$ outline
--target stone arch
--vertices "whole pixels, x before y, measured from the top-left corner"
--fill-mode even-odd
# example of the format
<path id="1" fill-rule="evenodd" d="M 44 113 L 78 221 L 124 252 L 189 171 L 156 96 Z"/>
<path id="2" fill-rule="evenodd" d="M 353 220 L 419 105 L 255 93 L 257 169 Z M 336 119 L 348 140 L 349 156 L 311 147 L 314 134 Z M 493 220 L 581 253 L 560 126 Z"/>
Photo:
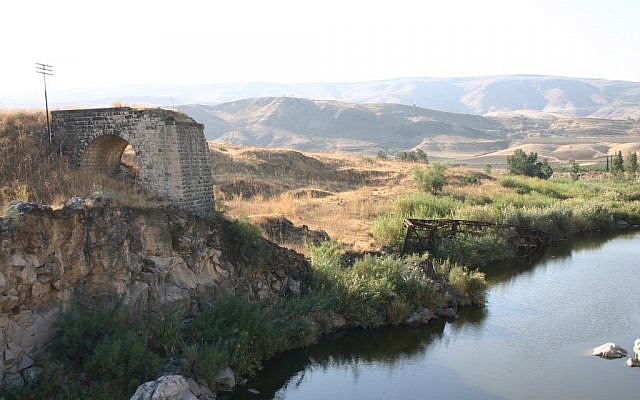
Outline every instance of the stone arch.
<path id="1" fill-rule="evenodd" d="M 201 214 L 208 213 L 213 210 L 212 180 L 210 167 L 210 153 L 205 139 L 202 125 L 185 115 L 174 111 L 159 109 L 134 109 L 127 107 L 116 108 L 52 111 L 52 125 L 55 141 L 62 153 L 66 154 L 76 167 L 105 172 L 111 174 L 118 172 L 123 152 L 128 145 L 132 146 L 136 155 L 135 160 L 138 167 L 137 181 L 143 189 L 171 200 L 177 205 Z"/>
<path id="2" fill-rule="evenodd" d="M 88 144 L 82 153 L 80 167 L 89 170 L 101 172 L 112 175 L 119 173 L 122 156 L 127 146 L 131 145 L 135 149 L 136 146 L 134 146 L 122 137 L 117 135 L 107 134 L 96 138 Z"/>

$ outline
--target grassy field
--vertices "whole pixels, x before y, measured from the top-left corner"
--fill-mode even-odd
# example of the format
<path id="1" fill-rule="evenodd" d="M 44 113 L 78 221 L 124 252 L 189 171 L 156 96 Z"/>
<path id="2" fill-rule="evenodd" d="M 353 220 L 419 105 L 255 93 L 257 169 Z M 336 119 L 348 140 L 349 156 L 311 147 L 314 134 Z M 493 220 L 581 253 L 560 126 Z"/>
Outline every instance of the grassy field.
<path id="1" fill-rule="evenodd" d="M 224 146 L 225 167 L 214 170 L 220 206 L 232 217 L 258 218 L 267 215 L 283 215 L 296 223 L 323 230 L 352 251 L 376 251 L 383 247 L 398 247 L 403 237 L 402 219 L 407 218 L 457 218 L 536 227 L 547 232 L 555 239 L 567 239 L 581 233 L 616 229 L 616 221 L 623 220 L 631 224 L 638 224 L 640 216 L 640 186 L 634 178 L 627 176 L 612 177 L 600 172 L 585 173 L 576 181 L 564 172 L 546 181 L 535 178 L 509 176 L 503 170 L 488 174 L 475 169 L 448 166 L 445 173 L 447 180 L 441 192 L 434 194 L 420 190 L 414 181 L 415 171 L 431 168 L 425 164 L 402 162 L 339 154 L 301 153 L 288 150 L 265 150 Z M 296 163 L 313 166 L 313 180 L 298 176 L 293 173 Z M 219 174 L 232 169 L 234 164 L 245 167 L 255 165 L 260 175 L 245 175 L 236 167 L 235 174 Z M 229 182 L 241 182 L 244 188 L 234 194 L 221 191 L 234 185 Z M 261 159 L 255 158 L 256 151 L 263 155 Z M 214 157 L 219 151 L 213 147 Z M 258 165 L 268 165 L 263 170 Z"/>

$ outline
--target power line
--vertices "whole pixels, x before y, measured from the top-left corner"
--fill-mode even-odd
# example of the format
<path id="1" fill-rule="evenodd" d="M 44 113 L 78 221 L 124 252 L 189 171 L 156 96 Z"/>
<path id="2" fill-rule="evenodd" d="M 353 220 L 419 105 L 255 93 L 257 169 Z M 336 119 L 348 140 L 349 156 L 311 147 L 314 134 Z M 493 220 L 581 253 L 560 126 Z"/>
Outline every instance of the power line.
<path id="1" fill-rule="evenodd" d="M 39 63 L 35 63 L 36 68 L 36 72 L 43 76 L 44 87 L 45 103 L 46 113 L 47 127 L 49 139 L 49 144 L 52 145 L 52 136 L 50 123 L 49 118 L 48 104 L 47 93 L 46 80 L 46 76 L 53 76 L 53 67 L 50 65 Z"/>

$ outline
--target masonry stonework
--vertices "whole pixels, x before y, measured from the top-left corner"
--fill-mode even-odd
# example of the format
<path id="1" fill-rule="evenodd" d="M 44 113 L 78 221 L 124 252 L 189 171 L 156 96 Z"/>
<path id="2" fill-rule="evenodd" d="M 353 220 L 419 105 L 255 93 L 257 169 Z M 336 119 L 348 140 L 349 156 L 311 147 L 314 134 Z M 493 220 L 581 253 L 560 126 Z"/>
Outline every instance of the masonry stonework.
<path id="1" fill-rule="evenodd" d="M 182 113 L 161 109 L 135 109 L 128 107 L 52 111 L 52 128 L 55 142 L 63 154 L 69 158 L 74 166 L 112 174 L 116 173 L 120 167 L 121 157 L 127 145 L 131 145 L 135 152 L 138 169 L 137 179 L 142 188 L 170 200 L 180 207 L 201 214 L 205 214 L 213 210 L 212 179 L 209 160 L 210 154 L 203 131 L 203 126 Z"/>

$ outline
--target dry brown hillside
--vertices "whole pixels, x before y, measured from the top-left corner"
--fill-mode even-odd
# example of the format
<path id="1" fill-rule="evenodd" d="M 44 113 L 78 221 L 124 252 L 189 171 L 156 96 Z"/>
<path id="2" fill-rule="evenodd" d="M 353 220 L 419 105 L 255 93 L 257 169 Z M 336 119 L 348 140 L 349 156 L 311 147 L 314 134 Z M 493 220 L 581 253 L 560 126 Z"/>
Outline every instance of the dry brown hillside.
<path id="1" fill-rule="evenodd" d="M 254 221 L 261 221 L 266 217 L 284 216 L 297 225 L 306 225 L 311 229 L 326 231 L 331 237 L 356 250 L 379 250 L 370 233 L 370 225 L 373 218 L 391 211 L 395 198 L 415 191 L 411 171 L 426 164 L 388 160 L 379 160 L 369 157 L 343 153 L 306 153 L 285 149 L 268 149 L 211 143 L 214 182 L 218 207 L 232 217 L 246 217 Z M 479 173 L 465 168 L 450 168 L 448 191 L 454 194 L 461 190 L 476 190 L 461 185 L 465 175 Z M 491 186 L 490 177 L 484 176 L 488 180 L 485 188 Z M 292 245 L 299 250 L 303 250 L 299 245 Z"/>

